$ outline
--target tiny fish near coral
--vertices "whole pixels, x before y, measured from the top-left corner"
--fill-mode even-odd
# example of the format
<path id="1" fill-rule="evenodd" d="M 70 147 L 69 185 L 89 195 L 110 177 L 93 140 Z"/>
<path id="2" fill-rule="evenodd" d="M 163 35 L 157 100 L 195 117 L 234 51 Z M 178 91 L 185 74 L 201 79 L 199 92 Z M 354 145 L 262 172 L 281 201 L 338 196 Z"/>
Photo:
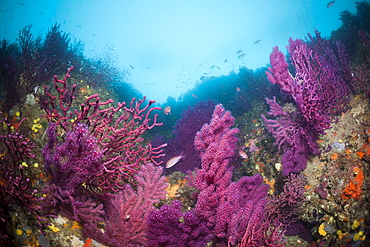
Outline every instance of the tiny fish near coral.
<path id="1" fill-rule="evenodd" d="M 169 160 L 168 160 L 166 164 L 166 168 L 170 168 L 176 164 L 183 158 L 186 157 L 182 155 L 182 152 L 181 154 L 173 157 Z"/>
<path id="2" fill-rule="evenodd" d="M 166 106 L 164 110 L 164 114 L 167 115 L 171 115 L 171 106 Z"/>
<path id="3" fill-rule="evenodd" d="M 239 154 L 242 158 L 247 159 L 248 159 L 248 156 L 246 152 L 242 150 L 239 150 Z"/>

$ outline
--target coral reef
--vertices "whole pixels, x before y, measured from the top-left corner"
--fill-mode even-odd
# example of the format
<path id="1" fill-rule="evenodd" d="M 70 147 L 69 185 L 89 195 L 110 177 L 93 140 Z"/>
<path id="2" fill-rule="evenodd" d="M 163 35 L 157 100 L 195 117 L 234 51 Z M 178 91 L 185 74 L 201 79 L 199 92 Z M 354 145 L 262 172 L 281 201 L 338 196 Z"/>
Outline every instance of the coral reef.
<path id="1" fill-rule="evenodd" d="M 199 246 L 197 247 L 206 246 L 210 239 L 208 233 L 208 229 L 205 222 L 203 222 L 195 215 L 193 211 L 182 212 L 181 209 L 182 208 L 181 201 L 176 200 L 170 205 L 167 204 L 161 207 L 160 210 L 154 211 L 149 215 L 149 224 L 148 231 L 149 245 L 152 246 Z"/>
<path id="2" fill-rule="evenodd" d="M 0 243 L 4 244 L 8 242 L 9 237 L 6 230 L 10 221 L 7 212 L 17 205 L 22 205 L 22 207 L 36 218 L 40 227 L 46 220 L 40 211 L 38 203 L 44 198 L 40 198 L 36 189 L 32 189 L 31 179 L 29 177 L 27 173 L 29 164 L 34 163 L 35 158 L 34 149 L 36 145 L 24 135 L 19 132 L 23 119 L 14 127 L 8 120 L 0 110 L 0 121 L 2 126 L 0 126 L 0 199 L 0 220 L 2 223 L 0 229 Z"/>
<path id="3" fill-rule="evenodd" d="M 366 222 L 368 210 L 363 207 L 367 204 L 368 196 L 364 191 L 368 189 L 368 178 L 366 175 L 368 171 L 369 153 L 369 106 L 363 104 L 365 97 L 358 95 L 351 100 L 350 106 L 351 110 L 343 114 L 337 122 L 332 124 L 332 128 L 327 131 L 327 135 L 321 137 L 320 144 L 321 148 L 330 147 L 335 143 L 344 143 L 344 149 L 331 148 L 327 151 L 322 153 L 320 157 L 310 160 L 304 172 L 307 178 L 306 197 L 302 209 L 304 209 L 300 216 L 303 220 L 312 224 L 312 227 L 316 233 L 313 235 L 325 241 L 327 246 L 336 246 L 342 243 L 356 243 L 360 245 L 365 238 L 363 233 L 367 230 Z"/>
<path id="4" fill-rule="evenodd" d="M 357 13 L 342 12 L 341 17 L 344 26 L 329 39 L 322 38 L 318 31 L 303 40 L 289 40 L 288 52 L 286 56 L 275 47 L 270 57 L 271 66 L 254 71 L 242 67 L 226 76 L 201 78 L 201 83 L 178 100 L 170 99 L 166 106 L 172 106 L 172 113 L 162 113 L 153 101 L 131 99 L 126 103 L 114 103 L 118 97 L 126 98 L 131 92 L 114 92 L 118 88 L 132 89 L 127 85 L 114 85 L 115 80 L 119 81 L 118 70 L 100 59 L 90 60 L 83 57 L 81 43 L 70 44 L 69 35 L 61 32 L 57 24 L 51 27 L 44 39 L 32 36 L 30 25 L 21 31 L 16 44 L 3 41 L 0 50 L 0 200 L 0 246 L 275 246 L 370 246 L 369 194 L 370 132 L 369 83 L 370 47 L 367 17 L 369 4 L 361 1 L 356 5 Z M 171 168 L 164 168 L 162 163 L 182 153 L 184 157 Z M 155 133 L 173 133 L 174 137 L 155 141 Z M 173 131 L 172 127 L 182 109 L 186 109 L 176 124 Z M 69 69 L 62 79 L 54 74 L 63 74 L 68 64 Z M 170 125 L 161 124 L 163 118 Z"/>
<path id="5" fill-rule="evenodd" d="M 122 191 L 115 195 L 110 195 L 107 199 L 105 196 L 102 200 L 105 208 L 105 225 L 102 231 L 98 225 L 100 222 L 89 221 L 85 224 L 83 232 L 86 236 L 94 239 L 103 244 L 111 246 L 148 246 L 146 223 L 150 213 L 154 208 L 154 204 L 165 198 L 165 189 L 167 185 L 162 175 L 162 167 L 155 167 L 152 163 L 141 167 L 137 174 L 134 177 L 137 187 L 137 191 L 134 190 L 130 184 L 126 184 Z"/>
<path id="6" fill-rule="evenodd" d="M 288 64 L 285 60 L 285 57 L 276 46 L 270 56 L 271 67 L 267 73 L 269 81 L 273 84 L 278 84 L 282 92 L 289 95 L 293 98 L 298 112 L 287 112 L 277 103 L 275 97 L 271 100 L 265 99 L 270 106 L 270 110 L 267 114 L 276 119 L 268 119 L 263 115 L 261 115 L 268 129 L 274 136 L 276 140 L 276 145 L 284 152 L 282 161 L 283 165 L 283 173 L 285 176 L 292 172 L 298 172 L 303 170 L 306 166 L 307 160 L 311 154 L 319 155 L 320 151 L 316 142 L 321 134 L 325 134 L 335 116 L 343 112 L 347 109 L 349 98 L 349 90 L 350 76 L 347 58 L 344 51 L 344 48 L 339 41 L 336 48 L 337 56 L 334 51 L 329 41 L 322 38 L 317 30 L 315 39 L 309 35 L 311 43 L 307 44 L 301 40 L 295 40 L 290 39 L 288 49 L 291 61 L 295 69 L 293 77 L 288 69 Z"/>
<path id="7" fill-rule="evenodd" d="M 167 142 L 167 146 L 163 149 L 166 156 L 159 159 L 165 163 L 171 158 L 180 154 L 184 157 L 174 166 L 166 169 L 164 173 L 169 174 L 175 171 L 180 171 L 185 173 L 189 170 L 190 171 L 200 167 L 200 157 L 194 146 L 194 138 L 197 131 L 199 131 L 202 126 L 210 120 L 216 101 L 206 100 L 208 101 L 198 101 L 193 107 L 189 107 L 181 113 L 181 118 L 176 122 L 173 133 L 174 137 L 167 140 L 154 139 L 158 141 L 153 143 L 157 145 Z"/>
<path id="8" fill-rule="evenodd" d="M 47 196 L 41 205 L 44 211 L 62 215 L 85 226 L 84 234 L 88 237 L 93 237 L 102 242 L 114 246 L 142 244 L 146 242 L 145 234 L 146 218 L 155 203 L 164 196 L 166 186 L 162 175 L 162 169 L 154 167 L 153 162 L 158 165 L 154 158 L 162 156 L 160 148 L 152 148 L 150 143 L 146 146 L 142 145 L 143 139 L 140 135 L 158 124 L 155 116 L 151 125 L 149 115 L 152 111 L 159 108 L 149 108 L 153 101 L 141 110 L 141 105 L 144 101 L 140 101 L 134 105 L 135 100 L 131 101 L 131 107 L 125 107 L 125 103 L 119 103 L 117 108 L 112 107 L 103 109 L 99 108 L 114 101 L 99 102 L 99 95 L 91 95 L 81 106 L 81 111 L 71 111 L 76 85 L 68 87 L 67 79 L 70 75 L 71 68 L 67 73 L 63 81 L 55 77 L 54 86 L 57 92 L 57 96 L 53 96 L 45 86 L 45 92 L 49 99 L 45 104 L 46 117 L 50 122 L 47 130 L 48 140 L 43 150 L 45 170 L 51 178 L 48 184 L 44 187 L 43 192 Z M 124 226 L 127 231 L 117 236 L 116 227 L 123 221 L 128 223 Z M 98 230 L 98 224 L 103 221 L 107 221 L 104 233 Z M 115 119 L 115 114 L 121 109 L 126 112 Z M 137 194 L 132 187 L 137 187 Z M 59 102 L 54 101 L 58 98 Z"/>

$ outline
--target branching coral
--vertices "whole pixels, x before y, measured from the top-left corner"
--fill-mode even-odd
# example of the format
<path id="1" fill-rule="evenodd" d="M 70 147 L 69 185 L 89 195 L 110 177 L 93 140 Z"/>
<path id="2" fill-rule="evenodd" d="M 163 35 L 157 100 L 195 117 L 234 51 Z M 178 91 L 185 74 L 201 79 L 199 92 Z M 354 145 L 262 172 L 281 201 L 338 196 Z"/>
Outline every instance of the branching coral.
<path id="1" fill-rule="evenodd" d="M 117 107 L 108 107 L 113 101 L 100 102 L 100 98 L 97 94 L 89 96 L 84 103 L 80 104 L 80 111 L 71 109 L 73 101 L 76 85 L 69 86 L 67 80 L 73 67 L 71 67 L 62 81 L 55 76 L 54 81 L 54 87 L 57 92 L 56 96 L 52 95 L 45 86 L 45 93 L 49 98 L 45 102 L 44 109 L 46 113 L 45 117 L 51 122 L 56 122 L 56 126 L 54 131 L 71 132 L 79 124 L 84 124 L 88 129 L 90 140 L 96 139 L 97 146 L 93 152 L 102 156 L 102 169 L 95 170 L 96 174 L 93 181 L 85 181 L 89 187 L 107 192 L 117 191 L 121 189 L 125 180 L 130 180 L 135 173 L 140 165 L 150 162 L 158 164 L 155 159 L 162 156 L 160 148 L 166 145 L 164 144 L 159 147 L 152 147 L 150 143 L 145 147 L 144 140 L 141 136 L 144 132 L 152 128 L 161 124 L 157 122 L 157 114 L 152 117 L 150 116 L 153 111 L 161 108 L 150 106 L 156 101 L 150 101 L 146 106 L 142 107 L 145 99 L 137 101 L 133 99 L 128 107 L 125 102 L 119 103 Z M 57 140 L 58 143 L 63 143 L 63 140 Z"/>
<path id="2" fill-rule="evenodd" d="M 300 40 L 294 40 L 290 39 L 288 49 L 291 61 L 295 69 L 293 76 L 288 69 L 288 64 L 285 60 L 285 56 L 275 47 L 270 55 L 270 59 L 271 67 L 267 73 L 269 79 L 272 84 L 276 84 L 280 86 L 282 92 L 291 96 L 295 101 L 298 112 L 294 113 L 288 113 L 283 111 L 274 98 L 273 100 L 266 99 L 270 106 L 270 110 L 267 114 L 276 119 L 268 119 L 262 115 L 262 117 L 268 129 L 274 136 L 279 147 L 284 153 L 282 161 L 283 165 L 283 173 L 286 177 L 290 172 L 299 172 L 305 168 L 308 159 L 311 154 L 320 154 L 319 148 L 316 142 L 320 134 L 324 134 L 337 114 L 341 113 L 347 109 L 349 100 L 349 86 L 351 78 L 347 61 L 348 59 L 344 51 L 344 47 L 338 42 L 335 53 L 329 41 L 321 38 L 320 33 L 316 31 L 316 37 L 309 36 L 312 43 L 308 44 Z"/>
<path id="3" fill-rule="evenodd" d="M 0 220 L 2 223 L 0 229 L 0 236 L 4 241 L 8 236 L 5 227 L 8 220 L 7 212 L 11 209 L 13 204 L 17 204 L 21 205 L 33 215 L 37 217 L 38 222 L 40 226 L 45 220 L 37 203 L 43 199 L 36 196 L 38 190 L 32 190 L 31 180 L 27 175 L 26 169 L 27 163 L 33 162 L 35 158 L 35 144 L 33 143 L 21 133 L 12 128 L 11 124 L 0 110 L 0 192 Z"/>
<path id="4" fill-rule="evenodd" d="M 156 167 L 152 164 L 143 165 L 134 178 L 137 184 L 137 191 L 135 191 L 131 185 L 126 184 L 123 190 L 117 194 L 102 199 L 105 207 L 105 226 L 103 232 L 98 226 L 98 222 L 92 222 L 90 221 L 86 223 L 84 232 L 87 237 L 90 237 L 106 245 L 113 246 L 147 246 L 147 221 L 149 214 L 154 208 L 154 204 L 165 198 L 165 189 L 167 185 L 165 181 L 165 177 L 161 176 L 162 172 L 162 167 Z"/>

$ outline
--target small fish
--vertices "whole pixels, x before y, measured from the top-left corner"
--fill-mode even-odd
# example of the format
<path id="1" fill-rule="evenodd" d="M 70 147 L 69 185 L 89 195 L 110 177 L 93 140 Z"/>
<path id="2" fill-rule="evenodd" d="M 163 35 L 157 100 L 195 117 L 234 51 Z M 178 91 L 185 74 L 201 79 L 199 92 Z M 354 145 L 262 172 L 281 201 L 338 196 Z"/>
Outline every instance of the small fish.
<path id="1" fill-rule="evenodd" d="M 236 91 L 239 92 L 242 90 L 238 87 L 236 87 Z"/>
<path id="2" fill-rule="evenodd" d="M 255 144 L 255 143 L 254 139 L 249 139 L 248 148 L 249 146 L 249 151 L 252 153 L 258 151 L 259 151 L 259 149 Z"/>
<path id="3" fill-rule="evenodd" d="M 171 113 L 171 106 L 166 106 L 164 109 L 164 114 L 166 115 L 170 115 Z"/>
<path id="4" fill-rule="evenodd" d="M 134 70 L 134 67 L 131 65 L 129 65 L 132 70 Z"/>
<path id="5" fill-rule="evenodd" d="M 243 50 L 239 50 L 238 49 L 237 54 L 239 54 L 243 53 Z"/>
<path id="6" fill-rule="evenodd" d="M 257 40 L 253 43 L 254 45 L 258 44 L 263 40 L 259 39 Z"/>
<path id="7" fill-rule="evenodd" d="M 182 152 L 180 155 L 172 157 L 171 159 L 167 161 L 166 166 L 166 168 L 170 168 L 176 164 L 183 158 L 186 157 L 182 155 Z"/>
<path id="8" fill-rule="evenodd" d="M 193 97 L 197 99 L 198 99 L 198 96 L 194 94 L 192 94 Z"/>
<path id="9" fill-rule="evenodd" d="M 81 29 L 81 25 L 77 25 L 75 26 Z"/>
<path id="10" fill-rule="evenodd" d="M 241 53 L 238 57 L 238 59 L 244 58 L 246 55 L 244 52 L 242 55 Z"/>
<path id="11" fill-rule="evenodd" d="M 239 150 L 239 154 L 242 158 L 247 159 L 248 159 L 248 156 L 246 152 L 242 150 Z"/>
<path id="12" fill-rule="evenodd" d="M 225 58 L 224 63 L 227 63 L 228 59 L 226 59 Z"/>
<path id="13" fill-rule="evenodd" d="M 332 7 L 335 3 L 337 1 L 331 1 L 327 4 L 327 8 L 328 8 Z"/>

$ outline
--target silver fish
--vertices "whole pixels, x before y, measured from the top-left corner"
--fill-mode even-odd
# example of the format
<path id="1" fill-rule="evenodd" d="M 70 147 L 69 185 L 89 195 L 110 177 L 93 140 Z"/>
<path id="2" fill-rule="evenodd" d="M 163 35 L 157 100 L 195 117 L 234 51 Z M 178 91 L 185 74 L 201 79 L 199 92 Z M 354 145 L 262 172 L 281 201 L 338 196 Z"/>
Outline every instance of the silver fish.
<path id="1" fill-rule="evenodd" d="M 182 155 L 182 152 L 181 154 L 173 157 L 166 162 L 166 166 L 164 167 L 169 168 L 170 168 L 176 164 L 183 158 L 186 157 Z"/>
<path id="2" fill-rule="evenodd" d="M 327 4 L 327 8 L 329 8 L 333 6 L 336 1 L 332 1 Z"/>
<path id="3" fill-rule="evenodd" d="M 244 159 L 248 159 L 248 156 L 246 152 L 242 150 L 239 150 L 239 155 Z"/>

